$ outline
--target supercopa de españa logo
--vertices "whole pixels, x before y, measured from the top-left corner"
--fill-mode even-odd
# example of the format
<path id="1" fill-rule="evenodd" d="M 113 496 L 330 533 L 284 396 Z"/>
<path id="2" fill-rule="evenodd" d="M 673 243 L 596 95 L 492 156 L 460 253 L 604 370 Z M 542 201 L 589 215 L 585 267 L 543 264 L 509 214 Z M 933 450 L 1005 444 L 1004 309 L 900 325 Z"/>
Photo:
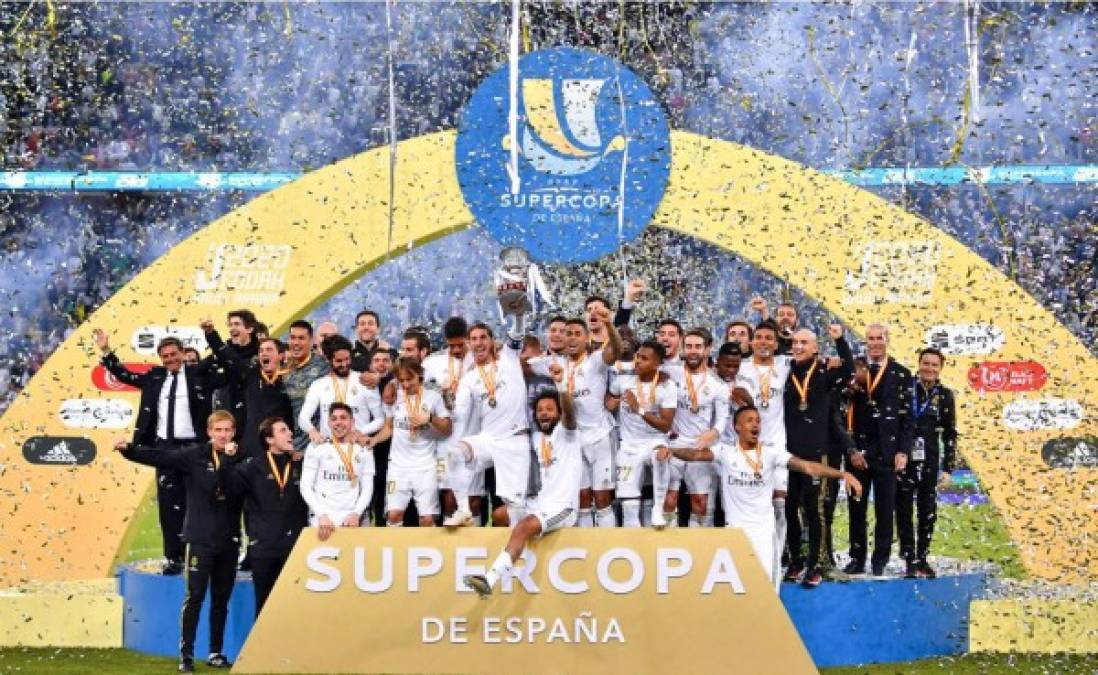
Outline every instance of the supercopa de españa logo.
<path id="1" fill-rule="evenodd" d="M 570 48 L 554 48 L 530 53 L 519 59 L 515 138 L 511 138 L 509 67 L 505 65 L 480 84 L 463 113 L 456 142 L 456 168 L 463 195 L 477 222 L 502 244 L 524 247 L 533 259 L 544 262 L 583 263 L 607 255 L 643 232 L 663 197 L 670 169 L 671 149 L 667 119 L 654 95 L 641 79 L 625 67 L 598 53 Z"/>

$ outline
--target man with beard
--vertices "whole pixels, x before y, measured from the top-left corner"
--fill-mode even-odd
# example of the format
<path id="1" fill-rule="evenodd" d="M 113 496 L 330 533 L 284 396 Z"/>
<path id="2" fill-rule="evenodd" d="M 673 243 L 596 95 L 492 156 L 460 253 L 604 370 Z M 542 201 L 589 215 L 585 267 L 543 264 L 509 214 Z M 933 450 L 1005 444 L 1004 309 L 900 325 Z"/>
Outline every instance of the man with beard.
<path id="1" fill-rule="evenodd" d="M 798 458 L 762 438 L 760 416 L 754 407 L 744 406 L 735 412 L 734 425 L 737 435 L 737 443 L 731 446 L 721 443 L 712 449 L 659 447 L 657 458 L 661 459 L 671 455 L 688 462 L 713 462 L 720 476 L 722 499 L 728 527 L 738 527 L 745 531 L 765 574 L 772 579 L 777 579 L 774 564 L 777 558 L 775 524 L 770 502 L 776 487 L 779 473 L 791 470 L 817 477 L 845 478 L 848 492 L 857 499 L 861 493 L 861 485 L 854 477 L 823 465 Z"/>
<path id="2" fill-rule="evenodd" d="M 670 373 L 673 369 L 681 369 L 682 365 L 681 348 L 682 348 L 683 330 L 682 326 L 675 319 L 665 319 L 659 322 L 656 339 L 664 348 L 666 356 L 661 366 L 662 371 Z"/>
<path id="3" fill-rule="evenodd" d="M 832 430 L 833 400 L 842 385 L 853 373 L 853 355 L 838 323 L 829 326 L 829 335 L 833 339 L 841 361 L 841 367 L 829 370 L 824 360 L 820 358 L 817 337 L 807 329 L 797 330 L 792 337 L 792 361 L 783 403 L 788 450 L 795 456 L 811 462 L 826 462 Z M 786 541 L 791 561 L 785 575 L 785 581 L 797 581 L 803 571 L 805 587 L 814 588 L 823 580 L 816 566 L 821 546 L 820 479 L 802 474 L 790 475 L 785 511 L 788 530 Z M 808 567 L 806 571 L 801 548 L 802 523 L 800 517 L 803 508 L 808 534 Z"/>
<path id="4" fill-rule="evenodd" d="M 749 358 L 752 354 L 752 350 L 751 345 L 753 340 L 754 334 L 753 328 L 747 323 L 741 320 L 737 320 L 729 323 L 726 328 L 725 338 L 727 342 L 736 343 L 740 348 L 742 358 Z"/>
<path id="5" fill-rule="evenodd" d="M 352 353 L 352 369 L 358 372 L 366 372 L 370 370 L 372 356 L 377 349 L 389 349 L 389 344 L 379 338 L 380 326 L 379 313 L 369 309 L 365 309 L 356 314 L 354 330 L 356 337 Z"/>
<path id="6" fill-rule="evenodd" d="M 464 583 L 483 597 L 489 596 L 501 576 L 511 573 L 514 565 L 530 539 L 573 525 L 578 505 L 579 488 L 584 462 L 581 435 L 578 431 L 574 407 L 565 383 L 564 368 L 554 363 L 551 368 L 553 378 L 557 383 L 560 392 L 545 391 L 538 395 L 534 405 L 537 429 L 533 437 L 534 446 L 538 456 L 541 489 L 528 514 L 513 527 L 507 545 L 493 563 L 485 575 L 469 575 L 463 578 Z"/>
<path id="7" fill-rule="evenodd" d="M 299 416 L 306 397 L 309 386 L 316 380 L 328 374 L 331 368 L 325 358 L 313 352 L 312 348 L 313 336 L 313 329 L 309 321 L 297 320 L 290 324 L 289 333 L 289 341 L 290 373 L 286 376 L 285 385 L 286 392 L 290 399 L 293 416 L 291 422 Z M 298 452 L 304 451 L 310 441 L 308 435 L 299 424 L 294 436 L 294 446 Z"/>
<path id="8" fill-rule="evenodd" d="M 608 339 L 604 326 L 609 324 L 593 321 L 595 312 L 605 310 L 608 314 L 610 310 L 610 302 L 600 295 L 591 295 L 584 302 L 585 316 L 590 334 L 590 349 L 595 350 L 602 348 Z M 613 326 L 620 327 L 628 325 L 631 317 L 636 297 L 645 290 L 647 284 L 642 280 L 631 280 L 627 285 L 623 301 L 614 315 Z M 550 343 L 550 352 L 555 348 Z"/>
<path id="9" fill-rule="evenodd" d="M 613 491 L 615 480 L 613 469 L 613 421 L 605 407 L 609 370 L 621 356 L 621 337 L 610 321 L 609 311 L 602 307 L 592 309 L 588 323 L 581 319 L 571 319 L 566 322 L 565 353 L 564 358 L 542 357 L 530 360 L 529 365 L 534 376 L 550 377 L 549 366 L 554 363 L 565 369 L 564 384 L 576 408 L 576 414 L 583 443 L 584 473 L 579 496 L 578 526 L 616 527 L 612 504 Z M 604 347 L 589 355 L 587 349 L 590 339 L 588 324 L 598 326 L 600 331 L 606 338 Z"/>
<path id="10" fill-rule="evenodd" d="M 780 355 L 785 355 L 789 354 L 792 346 L 793 334 L 798 328 L 798 314 L 796 309 L 791 303 L 783 302 L 777 306 L 775 320 L 778 330 L 778 349 L 776 353 Z M 770 320 L 770 313 L 766 301 L 760 295 L 751 300 L 751 307 L 759 312 L 762 321 Z"/>
<path id="11" fill-rule="evenodd" d="M 529 442 L 529 426 L 526 413 L 526 386 L 519 354 L 522 346 L 521 317 L 517 317 L 513 331 L 508 334 L 503 350 L 498 354 L 491 328 L 479 322 L 470 329 L 469 340 L 475 367 L 463 376 L 458 389 L 454 412 L 455 434 L 459 440 L 449 459 L 449 481 L 459 507 L 443 524 L 450 528 L 473 525 L 469 495 L 476 473 L 494 466 L 498 497 L 504 501 L 511 524 L 520 520 L 527 489 L 530 465 Z M 469 434 L 470 425 L 479 423 L 479 433 Z"/>
<path id="12" fill-rule="evenodd" d="M 352 356 L 352 346 L 344 337 L 332 336 L 324 344 L 325 355 L 330 364 L 331 370 L 328 375 L 316 380 L 310 385 L 297 420 L 314 444 L 319 443 L 329 435 L 328 411 L 333 402 L 344 403 L 350 407 L 355 419 L 357 433 L 356 440 L 362 444 L 369 444 L 368 436 L 377 432 L 385 422 L 378 391 L 363 385 L 359 380 L 359 374 L 351 370 Z M 319 417 L 319 426 L 313 424 L 314 417 Z"/>
<path id="13" fill-rule="evenodd" d="M 300 488 L 303 497 L 310 509 L 310 526 L 318 527 L 318 538 L 326 542 L 336 527 L 358 527 L 366 524 L 366 514 L 373 494 L 374 476 L 374 458 L 370 448 L 356 441 L 354 413 L 349 404 L 334 401 L 327 408 L 327 425 L 330 431 L 330 437 L 320 442 L 311 444 L 306 451 Z"/>
<path id="14" fill-rule="evenodd" d="M 546 335 L 546 355 L 551 356 L 563 355 L 566 330 L 567 319 L 563 316 L 558 315 L 551 318 L 548 324 Z"/>
<path id="15" fill-rule="evenodd" d="M 669 375 L 678 386 L 678 406 L 671 431 L 670 444 L 677 447 L 708 448 L 716 444 L 729 420 L 728 389 L 707 366 L 713 339 L 706 329 L 695 328 L 685 333 L 683 354 L 683 368 L 670 370 Z M 690 500 L 690 527 L 712 526 L 714 483 L 712 466 L 699 463 L 687 465 L 680 460 L 671 458 L 668 489 L 663 507 L 665 520 L 676 522 L 680 487 L 685 481 Z"/>
<path id="16" fill-rule="evenodd" d="M 857 450 L 849 458 L 854 474 L 866 487 L 867 496 L 872 491 L 876 521 L 871 565 L 874 576 L 882 576 L 891 554 L 897 474 L 905 471 L 913 439 L 914 429 L 911 419 L 911 400 L 912 380 L 910 371 L 888 356 L 888 330 L 883 324 L 875 323 L 866 328 L 866 351 L 868 364 L 864 379 L 856 379 L 853 406 L 853 428 Z M 844 570 L 845 574 L 865 574 L 868 499 L 850 505 L 850 561 Z"/>
<path id="17" fill-rule="evenodd" d="M 243 394 L 245 427 L 244 432 L 237 434 L 248 457 L 260 457 L 264 450 L 258 434 L 258 428 L 261 421 L 270 417 L 291 419 L 292 407 L 284 385 L 288 371 L 280 367 L 285 347 L 276 339 L 268 338 L 259 343 L 258 360 L 254 362 L 242 359 L 234 349 L 224 343 L 210 319 L 205 319 L 201 323 L 209 347 L 220 363 L 224 364 L 228 377 L 237 382 Z"/>

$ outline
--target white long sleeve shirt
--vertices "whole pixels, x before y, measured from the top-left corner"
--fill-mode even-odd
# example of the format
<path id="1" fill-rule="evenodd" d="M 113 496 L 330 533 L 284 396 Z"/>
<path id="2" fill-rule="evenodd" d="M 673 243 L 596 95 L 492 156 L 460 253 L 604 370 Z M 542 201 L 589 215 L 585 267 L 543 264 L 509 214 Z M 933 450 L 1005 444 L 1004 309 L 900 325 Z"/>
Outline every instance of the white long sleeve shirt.
<path id="1" fill-rule="evenodd" d="M 321 515 L 326 515 L 338 526 L 349 514 L 361 517 L 368 507 L 372 497 L 375 463 L 372 450 L 357 444 L 340 445 L 347 456 L 346 460 L 331 441 L 308 446 L 305 453 L 300 490 L 310 510 L 310 524 L 315 525 Z M 348 472 L 348 461 L 352 470 Z"/>
<path id="2" fill-rule="evenodd" d="M 384 418 L 380 395 L 376 388 L 366 388 L 359 380 L 360 373 L 352 370 L 347 378 L 338 378 L 332 373 L 319 378 L 310 385 L 298 417 L 298 427 L 307 433 L 317 429 L 325 438 L 330 435 L 328 416 L 331 404 L 338 400 L 350 406 L 354 412 L 354 423 L 357 430 L 366 434 L 374 434 L 384 425 Z M 313 418 L 319 410 L 319 427 L 313 423 Z"/>

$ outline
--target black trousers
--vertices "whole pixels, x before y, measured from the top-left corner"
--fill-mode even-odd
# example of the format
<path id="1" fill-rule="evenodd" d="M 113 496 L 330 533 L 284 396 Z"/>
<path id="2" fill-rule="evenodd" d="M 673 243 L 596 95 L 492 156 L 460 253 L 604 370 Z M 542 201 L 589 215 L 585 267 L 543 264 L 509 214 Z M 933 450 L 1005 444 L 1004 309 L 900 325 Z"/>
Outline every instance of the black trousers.
<path id="1" fill-rule="evenodd" d="M 798 472 L 790 472 L 789 476 L 785 509 L 787 528 L 786 544 L 789 554 L 789 566 L 803 569 L 805 560 L 809 561 L 809 567 L 814 567 L 819 557 L 822 531 L 820 512 L 820 494 L 821 488 L 820 479 Z M 808 530 L 808 550 L 806 559 L 802 552 L 802 529 Z M 803 509 L 804 518 L 803 529 L 801 518 Z"/>
<path id="2" fill-rule="evenodd" d="M 885 566 L 890 558 L 893 538 L 893 528 L 897 481 L 897 477 L 893 467 L 883 464 L 879 458 L 867 458 L 868 468 L 864 470 L 853 469 L 852 473 L 863 485 L 863 494 L 861 499 L 856 501 L 852 499 L 848 502 L 850 515 L 850 556 L 854 561 L 865 563 L 867 551 L 867 513 L 870 493 L 873 497 L 875 518 L 874 547 L 872 555 L 872 566 L 877 567 Z"/>
<path id="3" fill-rule="evenodd" d="M 835 565 L 832 527 L 839 489 L 839 481 L 829 478 L 822 478 L 819 493 L 819 518 L 821 525 L 821 540 L 819 553 L 816 564 L 817 568 L 823 570 L 832 569 Z M 840 468 L 843 460 L 828 456 L 824 456 L 821 460 L 825 465 L 834 468 Z"/>
<path id="4" fill-rule="evenodd" d="M 257 557 L 253 555 L 251 559 L 252 565 L 252 574 L 255 597 L 256 617 L 258 617 L 277 580 L 282 569 L 288 558 L 288 553 L 282 557 Z"/>
<path id="5" fill-rule="evenodd" d="M 372 515 L 373 526 L 384 526 L 386 522 L 385 507 L 387 492 L 387 472 L 390 448 L 390 442 L 386 441 L 375 446 L 373 451 L 375 463 L 374 486 L 371 503 L 367 512 Z"/>
<path id="6" fill-rule="evenodd" d="M 938 457 L 928 452 L 927 461 L 911 462 L 899 478 L 896 512 L 897 529 L 899 535 L 901 555 L 907 563 L 925 562 L 930 545 L 936 519 L 938 468 Z M 913 506 L 917 508 L 917 544 L 913 524 Z"/>
<path id="7" fill-rule="evenodd" d="M 182 533 L 186 510 L 186 493 L 184 476 L 181 472 L 156 468 L 158 514 L 162 537 L 164 557 L 169 560 L 183 562 L 185 545 L 182 539 Z M 180 447 L 183 443 L 158 440 L 156 447 L 166 449 Z"/>
<path id="8" fill-rule="evenodd" d="M 194 658 L 194 644 L 201 607 L 208 589 L 210 593 L 209 624 L 209 644 L 211 653 L 220 653 L 223 648 L 223 641 L 228 611 L 228 604 L 234 585 L 239 551 L 237 541 L 229 541 L 218 545 L 198 544 L 187 544 L 184 570 L 186 590 L 181 615 L 180 656 Z"/>

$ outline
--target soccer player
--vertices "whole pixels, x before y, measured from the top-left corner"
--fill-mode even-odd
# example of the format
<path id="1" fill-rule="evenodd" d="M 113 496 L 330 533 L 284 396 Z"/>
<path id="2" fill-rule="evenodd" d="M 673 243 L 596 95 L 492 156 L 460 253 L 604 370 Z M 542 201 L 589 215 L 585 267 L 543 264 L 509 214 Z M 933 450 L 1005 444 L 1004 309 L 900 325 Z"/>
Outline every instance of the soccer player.
<path id="1" fill-rule="evenodd" d="M 558 315 L 550 319 L 547 329 L 546 336 L 546 348 L 547 354 L 551 356 L 562 355 L 564 351 L 567 318 Z"/>
<path id="2" fill-rule="evenodd" d="M 232 467 L 225 462 L 220 469 L 228 474 L 224 482 L 231 494 L 245 497 L 244 506 L 255 597 L 256 616 L 258 617 L 301 531 L 308 521 L 308 507 L 301 494 L 302 461 L 294 458 L 293 432 L 283 419 L 267 418 L 259 424 L 259 434 L 265 450 L 265 458 L 250 457 Z M 226 449 L 226 455 L 234 456 L 237 449 L 231 444 Z"/>
<path id="3" fill-rule="evenodd" d="M 598 326 L 601 334 L 605 336 L 605 346 L 589 355 L 587 349 L 590 339 L 587 322 L 581 319 L 570 319 L 566 321 L 565 358 L 541 357 L 529 360 L 529 365 L 534 375 L 549 376 L 549 365 L 555 363 L 564 369 L 564 385 L 575 405 L 577 420 L 583 441 L 584 473 L 579 499 L 580 511 L 576 522 L 581 526 L 616 527 L 612 503 L 615 480 L 613 466 L 613 421 L 605 406 L 609 368 L 616 363 L 621 354 L 621 338 L 613 324 L 608 310 L 602 306 L 592 309 L 589 320 L 590 324 Z"/>
<path id="4" fill-rule="evenodd" d="M 695 328 L 685 333 L 682 369 L 671 369 L 669 375 L 678 386 L 678 407 L 674 417 L 671 446 L 693 448 L 710 448 L 716 444 L 728 423 L 729 407 L 729 389 L 707 366 L 713 340 L 707 330 Z M 665 520 L 671 523 L 676 522 L 680 486 L 685 481 L 691 504 L 690 527 L 711 527 L 714 489 L 713 466 L 700 463 L 686 465 L 682 460 L 672 459 L 669 463 L 669 484 L 663 507 Z"/>
<path id="5" fill-rule="evenodd" d="M 354 424 L 354 412 L 348 404 L 336 401 L 328 405 L 328 424 L 331 436 L 329 441 L 311 444 L 306 451 L 300 489 L 310 509 L 310 525 L 319 527 L 318 536 L 321 541 L 327 540 L 336 527 L 359 527 L 373 494 L 374 460 L 370 449 L 355 441 Z"/>
<path id="6" fill-rule="evenodd" d="M 458 509 L 443 522 L 448 528 L 473 525 L 469 496 L 476 472 L 495 466 L 496 493 L 506 506 L 511 524 L 519 522 L 527 489 L 530 465 L 529 428 L 526 412 L 526 387 L 519 355 L 522 345 L 521 317 L 517 317 L 514 330 L 509 333 L 503 349 L 498 355 L 492 331 L 486 324 L 476 323 L 468 332 L 475 367 L 462 377 L 458 390 L 454 413 L 456 432 L 459 440 L 449 459 L 449 482 L 458 503 Z M 469 435 L 466 430 L 479 421 L 479 433 Z"/>
<path id="7" fill-rule="evenodd" d="M 235 455 L 235 420 L 229 411 L 216 410 L 207 419 L 207 435 L 210 441 L 177 448 L 152 447 L 130 444 L 123 440 L 116 442 L 115 447 L 126 459 L 140 464 L 179 471 L 185 478 L 187 504 L 182 536 L 185 542 L 186 588 L 181 615 L 180 657 L 179 672 L 194 672 L 194 644 L 201 607 L 208 588 L 210 592 L 209 627 L 210 652 L 206 665 L 217 668 L 229 668 L 231 664 L 222 652 L 229 601 L 236 575 L 240 532 L 241 502 L 226 490 L 220 469 L 222 462 L 235 463 L 228 451 Z"/>
<path id="8" fill-rule="evenodd" d="M 906 563 L 905 577 L 936 578 L 936 573 L 926 560 L 935 524 L 939 462 L 942 468 L 944 482 L 948 482 L 955 461 L 956 429 L 956 407 L 953 391 L 940 383 L 939 376 L 945 360 L 939 349 L 925 348 L 919 354 L 917 377 L 912 386 L 911 413 L 915 430 L 910 459 L 899 480 L 896 510 L 901 555 Z M 917 544 L 912 526 L 913 502 L 917 506 L 918 516 Z"/>
<path id="9" fill-rule="evenodd" d="M 564 382 L 565 375 L 563 367 L 553 365 L 553 376 L 560 388 L 559 394 L 549 391 L 539 394 L 534 405 L 537 429 L 532 439 L 538 456 L 541 488 L 536 499 L 531 505 L 531 512 L 515 525 L 504 551 L 500 553 L 485 575 L 468 575 L 462 580 L 482 597 L 489 596 L 500 577 L 511 572 L 516 561 L 531 538 L 574 525 L 578 505 L 578 490 L 584 469 L 583 447 L 572 398 Z"/>
<path id="10" fill-rule="evenodd" d="M 668 463 L 655 461 L 657 447 L 666 445 L 676 412 L 678 394 L 676 385 L 660 367 L 665 354 L 663 345 L 650 339 L 639 346 L 634 356 L 632 372 L 620 372 L 612 381 L 610 395 L 621 399 L 619 410 L 621 443 L 618 451 L 616 475 L 617 495 L 621 501 L 624 527 L 640 527 L 640 502 L 646 467 L 651 467 L 653 475 L 654 497 L 652 511 L 652 526 L 660 530 L 669 524 L 664 518 L 663 507 L 668 481 Z"/>
<path id="11" fill-rule="evenodd" d="M 660 368 L 669 373 L 672 368 L 682 368 L 682 359 L 681 354 L 683 334 L 683 327 L 675 319 L 665 319 L 659 322 L 656 340 L 664 347 L 666 355 Z"/>
<path id="12" fill-rule="evenodd" d="M 312 350 L 313 332 L 312 326 L 308 321 L 298 320 L 292 322 L 289 329 L 288 342 L 291 369 L 284 382 L 285 391 L 291 402 L 292 414 L 291 422 L 296 421 L 304 404 L 310 385 L 319 378 L 329 374 L 330 366 L 326 359 Z M 309 442 L 309 437 L 305 430 L 298 426 L 293 437 L 296 451 L 303 452 Z"/>
<path id="13" fill-rule="evenodd" d="M 740 346 L 741 354 L 743 358 L 749 358 L 752 353 L 752 343 L 754 335 L 754 331 L 749 324 L 741 320 L 731 321 L 727 326 L 725 337 L 726 341 L 735 343 Z"/>
<path id="14" fill-rule="evenodd" d="M 473 366 L 473 357 L 468 348 L 468 325 L 462 317 L 455 316 L 448 319 L 443 325 L 443 335 L 447 345 L 445 350 L 431 354 L 422 362 L 424 373 L 424 386 L 440 393 L 447 408 L 452 414 L 460 380 Z M 457 509 L 457 503 L 449 484 L 447 460 L 458 440 L 452 432 L 448 437 L 439 441 L 437 445 L 437 470 L 442 514 L 447 517 Z M 470 489 L 470 501 L 472 512 L 475 516 L 480 515 L 480 503 L 484 492 L 482 471 L 475 479 Z M 467 429 L 468 432 L 475 433 L 476 429 Z"/>
<path id="15" fill-rule="evenodd" d="M 712 449 L 660 447 L 657 458 L 664 458 L 671 455 L 690 462 L 713 462 L 720 476 L 722 501 L 728 527 L 738 527 L 744 530 L 766 575 L 778 585 L 775 569 L 775 524 L 771 502 L 779 473 L 790 469 L 816 477 L 826 476 L 837 479 L 845 479 L 848 492 L 857 499 L 861 494 L 861 484 L 851 475 L 814 462 L 805 461 L 790 454 L 784 449 L 760 437 L 761 421 L 759 411 L 752 406 L 744 406 L 735 412 L 734 425 L 739 440 L 733 445 L 721 443 Z"/>
<path id="16" fill-rule="evenodd" d="M 363 444 L 368 442 L 365 437 L 376 433 L 385 422 L 378 390 L 362 384 L 358 373 L 351 369 L 352 347 L 349 341 L 340 336 L 333 336 L 324 342 L 323 349 L 331 367 L 331 372 L 326 376 L 318 379 L 310 385 L 298 417 L 298 425 L 304 429 L 313 445 L 321 442 L 330 434 L 328 409 L 335 401 L 350 406 L 354 416 L 358 433 L 356 441 Z M 319 427 L 312 421 L 319 413 Z"/>
<path id="17" fill-rule="evenodd" d="M 439 392 L 423 387 L 423 368 L 415 357 L 402 357 L 397 360 L 394 372 L 399 386 L 396 400 L 385 420 L 385 425 L 378 436 L 378 440 L 391 438 L 389 464 L 386 485 L 386 517 L 388 526 L 397 527 L 403 525 L 404 513 L 410 501 L 414 499 L 421 527 L 432 527 L 439 510 L 436 458 L 438 440 L 450 436 L 452 428 L 451 416 Z"/>

